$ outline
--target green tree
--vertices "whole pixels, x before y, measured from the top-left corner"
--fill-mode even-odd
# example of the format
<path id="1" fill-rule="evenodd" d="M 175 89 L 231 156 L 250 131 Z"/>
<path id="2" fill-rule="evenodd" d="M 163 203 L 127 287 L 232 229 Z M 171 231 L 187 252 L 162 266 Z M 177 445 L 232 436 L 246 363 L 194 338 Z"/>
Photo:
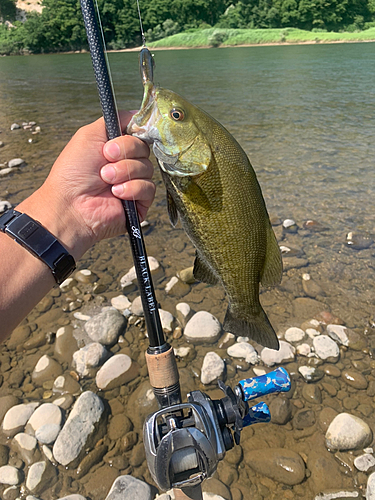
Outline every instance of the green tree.
<path id="1" fill-rule="evenodd" d="M 16 0 L 1 0 L 0 3 L 0 21 L 7 21 L 5 20 L 11 21 L 15 20 L 16 16 Z"/>

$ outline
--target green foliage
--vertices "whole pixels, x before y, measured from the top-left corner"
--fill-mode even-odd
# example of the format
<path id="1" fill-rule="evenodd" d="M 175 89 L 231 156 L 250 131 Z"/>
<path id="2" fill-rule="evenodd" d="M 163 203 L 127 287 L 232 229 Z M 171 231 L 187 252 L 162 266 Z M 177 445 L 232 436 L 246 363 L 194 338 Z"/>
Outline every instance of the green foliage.
<path id="1" fill-rule="evenodd" d="M 375 26 L 375 0 L 237 0 L 167 0 L 139 0 L 146 40 L 156 42 L 163 38 L 173 39 L 183 31 L 189 45 L 193 39 L 200 39 L 199 45 L 219 46 L 230 43 L 231 37 L 243 37 L 239 34 L 251 28 L 256 39 L 263 40 L 266 36 L 263 28 L 277 30 L 269 36 L 276 36 L 278 41 L 289 41 L 291 27 L 318 33 L 330 32 L 340 32 L 345 31 L 356 33 Z M 34 12 L 28 13 L 25 23 L 14 21 L 16 14 L 15 0 L 0 0 L 0 21 L 11 20 L 15 27 L 10 27 L 0 23 L 0 54 L 39 53 L 62 51 L 73 51 L 87 48 L 86 36 L 81 13 L 79 0 L 43 0 L 43 10 L 41 14 Z M 117 49 L 141 45 L 141 38 L 136 0 L 98 0 L 98 4 L 105 38 L 108 48 Z"/>

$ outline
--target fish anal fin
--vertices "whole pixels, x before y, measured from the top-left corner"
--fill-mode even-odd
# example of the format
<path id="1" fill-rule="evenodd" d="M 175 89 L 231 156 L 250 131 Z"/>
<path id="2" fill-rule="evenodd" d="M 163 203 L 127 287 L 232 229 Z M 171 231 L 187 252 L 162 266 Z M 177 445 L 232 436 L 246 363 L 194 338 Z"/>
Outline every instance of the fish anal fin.
<path id="1" fill-rule="evenodd" d="M 196 280 L 212 285 L 216 285 L 219 281 L 217 277 L 214 273 L 209 267 L 200 257 L 197 252 L 194 264 L 193 273 Z"/>
<path id="2" fill-rule="evenodd" d="M 167 189 L 166 195 L 167 199 L 167 208 L 170 221 L 173 227 L 175 227 L 178 221 L 178 213 L 176 205 L 171 195 Z"/>
<path id="3" fill-rule="evenodd" d="M 267 229 L 267 240 L 265 261 L 260 280 L 262 285 L 265 287 L 269 287 L 278 285 L 281 282 L 283 270 L 281 253 L 276 237 L 272 228 L 271 224 L 269 222 Z"/>
<path id="4" fill-rule="evenodd" d="M 224 330 L 234 334 L 237 336 L 248 336 L 249 338 L 265 347 L 276 350 L 279 350 L 279 342 L 276 334 L 264 311 L 261 307 L 257 315 L 248 315 L 245 319 L 237 317 L 233 312 L 229 306 L 226 313 L 223 325 Z"/>

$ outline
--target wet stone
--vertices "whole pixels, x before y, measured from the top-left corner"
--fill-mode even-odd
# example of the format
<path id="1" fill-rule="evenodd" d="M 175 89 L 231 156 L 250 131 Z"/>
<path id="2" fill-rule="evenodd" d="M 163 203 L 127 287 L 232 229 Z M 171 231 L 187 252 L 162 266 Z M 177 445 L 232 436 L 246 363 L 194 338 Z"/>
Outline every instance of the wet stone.
<path id="1" fill-rule="evenodd" d="M 29 326 L 27 325 L 23 325 L 25 326 L 20 326 L 14 329 L 10 337 L 7 342 L 7 345 L 8 349 L 12 350 L 16 349 L 19 345 L 21 345 L 28 339 L 31 334 L 31 330 Z"/>
<path id="2" fill-rule="evenodd" d="M 86 322 L 84 328 L 86 332 L 92 340 L 94 342 L 98 342 L 104 345 L 113 345 L 117 340 L 120 334 L 122 334 L 126 326 L 126 319 L 119 311 L 113 308 L 105 310 L 92 318 Z"/>
<path id="3" fill-rule="evenodd" d="M 22 472 L 15 467 L 9 465 L 5 465 L 5 466 L 0 467 L 0 484 L 11 485 L 17 485 L 21 483 L 23 477 Z"/>
<path id="4" fill-rule="evenodd" d="M 221 481 L 216 478 L 213 477 L 209 478 L 202 484 L 203 498 L 205 498 L 205 494 L 208 494 L 206 498 L 217 498 L 227 500 L 231 500 L 231 494 L 229 488 Z"/>
<path id="5" fill-rule="evenodd" d="M 152 500 L 153 498 L 152 492 L 150 486 L 144 482 L 140 480 L 128 475 L 124 475 L 117 478 L 113 484 L 105 500 L 122 500 L 125 498 L 136 498 L 144 500 Z"/>
<path id="6" fill-rule="evenodd" d="M 40 461 L 32 464 L 27 474 L 26 483 L 26 489 L 32 493 L 40 494 L 54 483 L 56 479 L 57 473 L 55 467 L 48 461 Z"/>
<path id="7" fill-rule="evenodd" d="M 137 442 L 138 438 L 137 434 L 135 431 L 131 431 L 126 433 L 123 437 L 121 441 L 121 448 L 123 452 L 126 452 L 130 450 L 134 447 Z"/>
<path id="8" fill-rule="evenodd" d="M 337 411 L 330 407 L 324 407 L 319 414 L 318 419 L 319 425 L 321 429 L 324 433 L 327 431 L 329 426 L 334 419 L 337 415 Z"/>
<path id="9" fill-rule="evenodd" d="M 109 448 L 105 445 L 101 445 L 96 447 L 86 455 L 80 463 L 77 468 L 77 477 L 80 478 L 87 474 L 93 466 L 100 462 Z"/>
<path id="10" fill-rule="evenodd" d="M 80 377 L 88 377 L 94 374 L 93 369 L 99 366 L 105 362 L 109 358 L 110 354 L 104 346 L 97 342 L 93 342 L 85 346 L 78 351 L 73 354 L 73 366 L 76 370 Z"/>
<path id="11" fill-rule="evenodd" d="M 333 377 L 337 378 L 341 376 L 341 371 L 336 366 L 332 365 L 324 365 L 323 369 L 325 374 Z"/>
<path id="12" fill-rule="evenodd" d="M 114 441 L 118 439 L 126 434 L 132 430 L 132 424 L 128 417 L 123 414 L 114 415 L 110 421 L 108 428 L 108 435 L 110 439 Z"/>
<path id="13" fill-rule="evenodd" d="M 227 348 L 227 354 L 232 357 L 245 359 L 245 361 L 251 364 L 257 364 L 259 361 L 259 357 L 257 353 L 252 345 L 246 342 L 237 342 Z"/>
<path id="14" fill-rule="evenodd" d="M 8 437 L 12 437 L 19 432 L 21 432 L 29 419 L 35 410 L 39 405 L 38 401 L 33 403 L 23 404 L 17 405 L 8 410 L 4 418 L 3 423 L 3 430 L 4 434 Z"/>
<path id="15" fill-rule="evenodd" d="M 263 362 L 268 366 L 272 366 L 276 364 L 281 364 L 293 361 L 295 357 L 295 348 L 289 343 L 284 341 L 280 341 L 280 349 L 277 351 L 272 349 L 266 348 L 262 350 L 260 355 Z"/>
<path id="16" fill-rule="evenodd" d="M 366 500 L 375 500 L 375 472 L 373 472 L 368 478 L 367 485 L 366 496 Z"/>
<path id="17" fill-rule="evenodd" d="M 36 365 L 32 373 L 32 381 L 37 385 L 42 385 L 46 381 L 53 380 L 57 377 L 62 374 L 62 368 L 60 364 L 55 360 L 47 355 L 43 355 L 39 360 Z"/>
<path id="18" fill-rule="evenodd" d="M 72 376 L 68 374 L 64 374 L 56 378 L 53 384 L 52 391 L 53 389 L 53 394 L 64 394 L 69 393 L 74 395 L 78 395 L 81 391 L 81 387 L 79 383 Z"/>
<path id="19" fill-rule="evenodd" d="M 301 430 L 311 426 L 315 424 L 315 415 L 314 411 L 306 409 L 302 409 L 302 410 L 297 411 L 293 419 L 293 427 L 296 429 Z"/>
<path id="20" fill-rule="evenodd" d="M 350 386 L 356 388 L 354 389 L 362 390 L 367 389 L 368 385 L 368 383 L 366 379 L 361 373 L 354 370 L 344 370 L 342 373 L 342 379 Z"/>
<path id="21" fill-rule="evenodd" d="M 137 377 L 139 373 L 139 368 L 138 364 L 133 362 L 130 357 L 125 354 L 116 354 L 104 363 L 104 364 L 97 373 L 96 378 L 96 383 L 99 389 L 105 390 L 109 390 L 127 383 Z"/>
<path id="22" fill-rule="evenodd" d="M 289 399 L 282 397 L 275 397 L 269 405 L 271 416 L 271 422 L 280 425 L 284 425 L 291 420 L 292 414 L 292 406 Z"/>
<path id="23" fill-rule="evenodd" d="M 205 311 L 201 311 L 193 315 L 187 324 L 184 331 L 184 335 L 186 339 L 192 342 L 203 342 L 212 343 L 218 340 L 222 330 L 220 322 L 210 313 Z"/>
<path id="24" fill-rule="evenodd" d="M 178 303 L 176 306 L 176 316 L 178 321 L 182 327 L 183 328 L 185 327 L 188 321 L 189 321 L 193 314 L 193 312 L 190 307 L 189 304 L 182 302 L 183 303 Z"/>
<path id="25" fill-rule="evenodd" d="M 278 482 L 291 486 L 301 483 L 305 477 L 305 465 L 300 455 L 290 450 L 283 448 L 270 448 L 266 449 L 260 449 L 247 452 L 244 457 L 247 464 L 257 472 Z"/>
<path id="26" fill-rule="evenodd" d="M 324 377 L 324 372 L 319 368 L 308 366 L 301 366 L 298 368 L 298 372 L 302 375 L 306 382 L 316 382 Z"/>
<path id="27" fill-rule="evenodd" d="M 313 345 L 316 353 L 320 359 L 325 360 L 329 362 L 336 362 L 339 358 L 340 353 L 338 345 L 327 335 L 321 335 L 313 339 Z"/>
<path id="28" fill-rule="evenodd" d="M 208 352 L 205 356 L 203 361 L 201 373 L 201 380 L 202 384 L 209 384 L 220 378 L 224 372 L 225 366 L 224 362 L 219 355 L 214 352 Z"/>
<path id="29" fill-rule="evenodd" d="M 318 386 L 313 384 L 305 384 L 302 389 L 302 395 L 306 401 L 312 403 L 317 404 L 321 404 L 322 400 L 322 395 L 320 390 Z"/>
<path id="30" fill-rule="evenodd" d="M 78 348 L 76 339 L 74 338 L 73 331 L 73 327 L 69 325 L 68 326 L 64 326 L 58 329 L 56 333 L 56 339 L 54 349 L 54 356 L 60 363 L 67 362 L 69 365 L 72 362 L 73 354 Z"/>
<path id="31" fill-rule="evenodd" d="M 18 452 L 21 458 L 25 463 L 29 465 L 35 461 L 35 454 L 37 446 L 37 441 L 35 437 L 25 433 L 19 433 L 12 439 L 12 448 Z"/>
<path id="32" fill-rule="evenodd" d="M 9 450 L 8 446 L 4 445 L 5 444 L 0 444 L 0 467 L 5 465 L 8 463 L 9 455 Z"/>
<path id="33" fill-rule="evenodd" d="M 301 342 L 305 337 L 305 333 L 302 329 L 295 327 L 290 327 L 292 328 L 288 328 L 285 332 L 284 337 L 287 342 Z"/>
<path id="34" fill-rule="evenodd" d="M 19 403 L 19 399 L 13 395 L 10 395 L 6 396 L 0 397 L 0 425 L 2 422 L 4 417 L 8 410 Z"/>
<path id="35" fill-rule="evenodd" d="M 361 455 L 355 458 L 354 460 L 354 464 L 356 468 L 360 471 L 365 472 L 367 472 L 371 470 L 374 470 L 375 466 L 375 457 L 371 454 L 366 453 L 368 454 Z"/>
<path id="36" fill-rule="evenodd" d="M 60 408 L 54 404 L 50 403 L 45 403 L 38 407 L 34 412 L 28 421 L 25 430 L 27 432 L 30 434 L 35 434 L 36 431 L 41 427 L 48 424 L 55 424 L 60 426 L 62 422 L 62 412 Z"/>

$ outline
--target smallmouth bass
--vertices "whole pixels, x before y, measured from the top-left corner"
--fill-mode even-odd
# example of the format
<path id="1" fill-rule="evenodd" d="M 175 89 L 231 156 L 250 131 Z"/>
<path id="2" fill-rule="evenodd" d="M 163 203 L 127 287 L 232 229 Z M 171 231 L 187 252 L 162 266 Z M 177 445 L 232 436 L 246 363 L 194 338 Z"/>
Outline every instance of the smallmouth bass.
<path id="1" fill-rule="evenodd" d="M 194 278 L 209 284 L 222 284 L 230 301 L 223 324 L 224 330 L 238 335 L 247 336 L 262 345 L 274 349 L 279 349 L 278 339 L 259 301 L 259 285 L 274 286 L 280 283 L 282 275 L 282 262 L 280 250 L 271 225 L 261 190 L 254 171 L 246 154 L 231 134 L 215 119 L 174 92 L 156 86 L 144 72 L 144 94 L 141 108 L 133 117 L 127 128 L 128 133 L 141 139 L 151 145 L 160 167 L 167 194 L 168 211 L 171 224 L 175 226 L 179 217 L 186 232 L 196 249 L 196 256 L 194 264 Z"/>

